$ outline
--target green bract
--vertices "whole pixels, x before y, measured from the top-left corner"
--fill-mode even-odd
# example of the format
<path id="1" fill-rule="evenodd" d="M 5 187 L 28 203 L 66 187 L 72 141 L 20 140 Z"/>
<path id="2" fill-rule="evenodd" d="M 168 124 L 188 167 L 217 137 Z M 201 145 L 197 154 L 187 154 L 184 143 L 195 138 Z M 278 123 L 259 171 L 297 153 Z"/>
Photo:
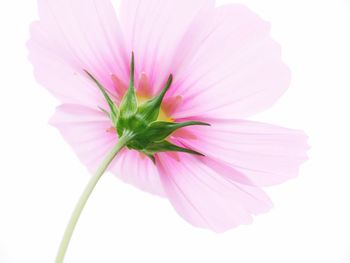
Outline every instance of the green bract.
<path id="1" fill-rule="evenodd" d="M 131 64 L 130 83 L 128 88 L 120 104 L 119 109 L 108 94 L 108 92 L 93 75 L 87 72 L 89 76 L 96 84 L 102 93 L 109 107 L 109 111 L 99 108 L 108 115 L 111 120 L 113 126 L 116 130 L 119 138 L 127 136 L 128 139 L 126 145 L 129 149 L 133 149 L 141 152 L 149 157 L 155 162 L 154 153 L 171 151 L 176 152 L 181 152 L 198 155 L 203 155 L 196 151 L 178 146 L 171 143 L 166 139 L 177 130 L 184 127 L 198 125 L 204 125 L 209 126 L 209 124 L 203 122 L 193 121 L 183 122 L 179 123 L 173 122 L 158 121 L 158 117 L 160 112 L 162 102 L 166 93 L 169 89 L 174 77 L 170 75 L 167 82 L 159 95 L 139 105 L 136 97 L 134 77 L 135 66 L 134 61 L 134 54 L 132 54 Z"/>

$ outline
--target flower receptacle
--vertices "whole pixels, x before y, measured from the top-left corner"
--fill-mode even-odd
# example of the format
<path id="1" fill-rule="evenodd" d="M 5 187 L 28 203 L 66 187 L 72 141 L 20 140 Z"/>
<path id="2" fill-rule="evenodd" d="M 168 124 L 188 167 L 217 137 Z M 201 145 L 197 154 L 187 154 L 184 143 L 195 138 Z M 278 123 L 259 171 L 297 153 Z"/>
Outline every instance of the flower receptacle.
<path id="1" fill-rule="evenodd" d="M 108 115 L 119 138 L 127 135 L 129 139 L 126 145 L 127 148 L 139 151 L 143 153 L 155 162 L 154 155 L 159 152 L 167 152 L 169 151 L 186 153 L 198 155 L 204 155 L 193 150 L 181 147 L 172 143 L 167 139 L 176 131 L 187 126 L 201 125 L 210 126 L 207 123 L 195 121 L 180 122 L 164 121 L 159 120 L 159 117 L 163 100 L 173 81 L 173 76 L 171 73 L 161 92 L 156 96 L 139 104 L 137 98 L 135 88 L 135 63 L 134 54 L 132 54 L 130 70 L 130 81 L 129 86 L 118 108 L 110 97 L 107 91 L 92 74 L 86 71 L 89 77 L 93 80 L 100 90 L 104 97 L 109 107 L 109 111 L 99 108 Z"/>

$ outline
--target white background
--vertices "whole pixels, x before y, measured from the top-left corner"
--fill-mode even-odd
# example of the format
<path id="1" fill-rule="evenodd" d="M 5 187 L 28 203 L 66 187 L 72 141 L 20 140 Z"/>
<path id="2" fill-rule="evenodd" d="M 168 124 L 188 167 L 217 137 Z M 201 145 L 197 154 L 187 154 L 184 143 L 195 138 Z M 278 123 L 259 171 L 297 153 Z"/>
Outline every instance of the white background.
<path id="1" fill-rule="evenodd" d="M 312 148 L 309 152 L 310 160 L 304 164 L 299 177 L 285 184 L 267 189 L 275 204 L 275 208 L 268 214 L 257 217 L 252 225 L 240 227 L 220 235 L 192 227 L 178 216 L 167 201 L 142 192 L 121 182 L 109 173 L 99 183 L 80 220 L 67 255 L 66 262 L 158 262 L 279 263 L 350 263 L 350 82 L 350 3 L 342 0 L 241 0 L 272 23 L 272 34 L 282 44 L 284 58 L 293 71 L 293 80 L 290 90 L 272 109 L 259 115 L 254 119 L 290 127 L 304 129 L 309 135 Z M 53 261 L 62 233 L 76 201 L 89 178 L 89 174 L 54 128 L 46 124 L 58 102 L 34 81 L 25 46 L 28 37 L 28 26 L 31 21 L 37 19 L 36 0 L 0 0 L 0 158 L 0 262 L 48 263 Z"/>

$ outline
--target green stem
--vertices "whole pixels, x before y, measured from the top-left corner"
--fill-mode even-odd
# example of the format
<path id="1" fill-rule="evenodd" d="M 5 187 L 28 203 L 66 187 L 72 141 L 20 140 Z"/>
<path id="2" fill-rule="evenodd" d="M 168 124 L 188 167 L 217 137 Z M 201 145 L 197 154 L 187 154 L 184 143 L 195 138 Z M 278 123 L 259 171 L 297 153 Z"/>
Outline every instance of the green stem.
<path id="1" fill-rule="evenodd" d="M 115 157 L 126 144 L 129 139 L 128 136 L 124 136 L 119 139 L 117 144 L 108 155 L 102 163 L 95 174 L 90 180 L 82 194 L 72 214 L 69 222 L 67 226 L 56 257 L 56 263 L 62 263 L 64 259 L 66 252 L 74 230 L 78 220 L 85 205 L 92 192 L 99 180 Z"/>

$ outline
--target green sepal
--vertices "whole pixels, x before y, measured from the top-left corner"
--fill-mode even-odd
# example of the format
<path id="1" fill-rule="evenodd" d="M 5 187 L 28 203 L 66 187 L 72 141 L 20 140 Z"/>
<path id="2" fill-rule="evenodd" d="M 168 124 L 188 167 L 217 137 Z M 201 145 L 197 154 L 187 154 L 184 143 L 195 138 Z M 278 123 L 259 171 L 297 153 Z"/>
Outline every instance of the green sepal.
<path id="1" fill-rule="evenodd" d="M 171 143 L 167 141 L 163 141 L 159 142 L 155 142 L 148 145 L 147 148 L 142 151 L 148 155 L 153 155 L 159 152 L 169 152 L 167 151 L 176 152 L 180 152 L 192 154 L 200 156 L 204 156 L 204 155 L 196 151 L 178 146 Z"/>
<path id="2" fill-rule="evenodd" d="M 114 126 L 116 126 L 118 117 L 118 108 L 109 96 L 107 92 L 107 91 L 97 79 L 91 74 L 88 71 L 84 70 L 88 75 L 95 83 L 98 87 L 102 93 L 109 106 L 111 112 L 107 114 L 110 116 L 110 117 Z M 105 110 L 102 111 L 106 112 Z"/>
<path id="3" fill-rule="evenodd" d="M 156 164 L 156 160 L 154 155 L 150 154 L 146 154 L 146 156 L 150 159 L 152 159 L 150 160 L 154 163 L 152 164 Z"/>
<path id="4" fill-rule="evenodd" d="M 185 127 L 198 125 L 205 126 L 210 126 L 210 124 L 202 122 L 196 121 L 191 121 L 179 123 L 158 121 L 150 124 L 150 126 L 141 135 L 149 141 L 151 141 L 156 142 L 164 140 L 174 132 L 179 129 Z"/>
<path id="5" fill-rule="evenodd" d="M 135 91 L 134 80 L 135 70 L 134 53 L 132 53 L 131 67 L 130 72 L 130 82 L 129 87 L 123 98 L 123 99 L 120 105 L 120 110 L 119 117 L 117 125 L 117 129 L 119 136 L 122 136 L 124 130 L 127 126 L 127 124 L 134 120 L 130 120 L 132 119 L 137 111 L 138 106 L 137 104 L 137 100 Z"/>
<path id="6" fill-rule="evenodd" d="M 150 123 L 157 120 L 160 110 L 161 104 L 167 91 L 168 91 L 171 85 L 173 80 L 173 76 L 171 75 L 170 75 L 167 81 L 167 82 L 159 95 L 146 102 L 139 106 L 137 113 L 137 118 L 148 123 Z"/>

